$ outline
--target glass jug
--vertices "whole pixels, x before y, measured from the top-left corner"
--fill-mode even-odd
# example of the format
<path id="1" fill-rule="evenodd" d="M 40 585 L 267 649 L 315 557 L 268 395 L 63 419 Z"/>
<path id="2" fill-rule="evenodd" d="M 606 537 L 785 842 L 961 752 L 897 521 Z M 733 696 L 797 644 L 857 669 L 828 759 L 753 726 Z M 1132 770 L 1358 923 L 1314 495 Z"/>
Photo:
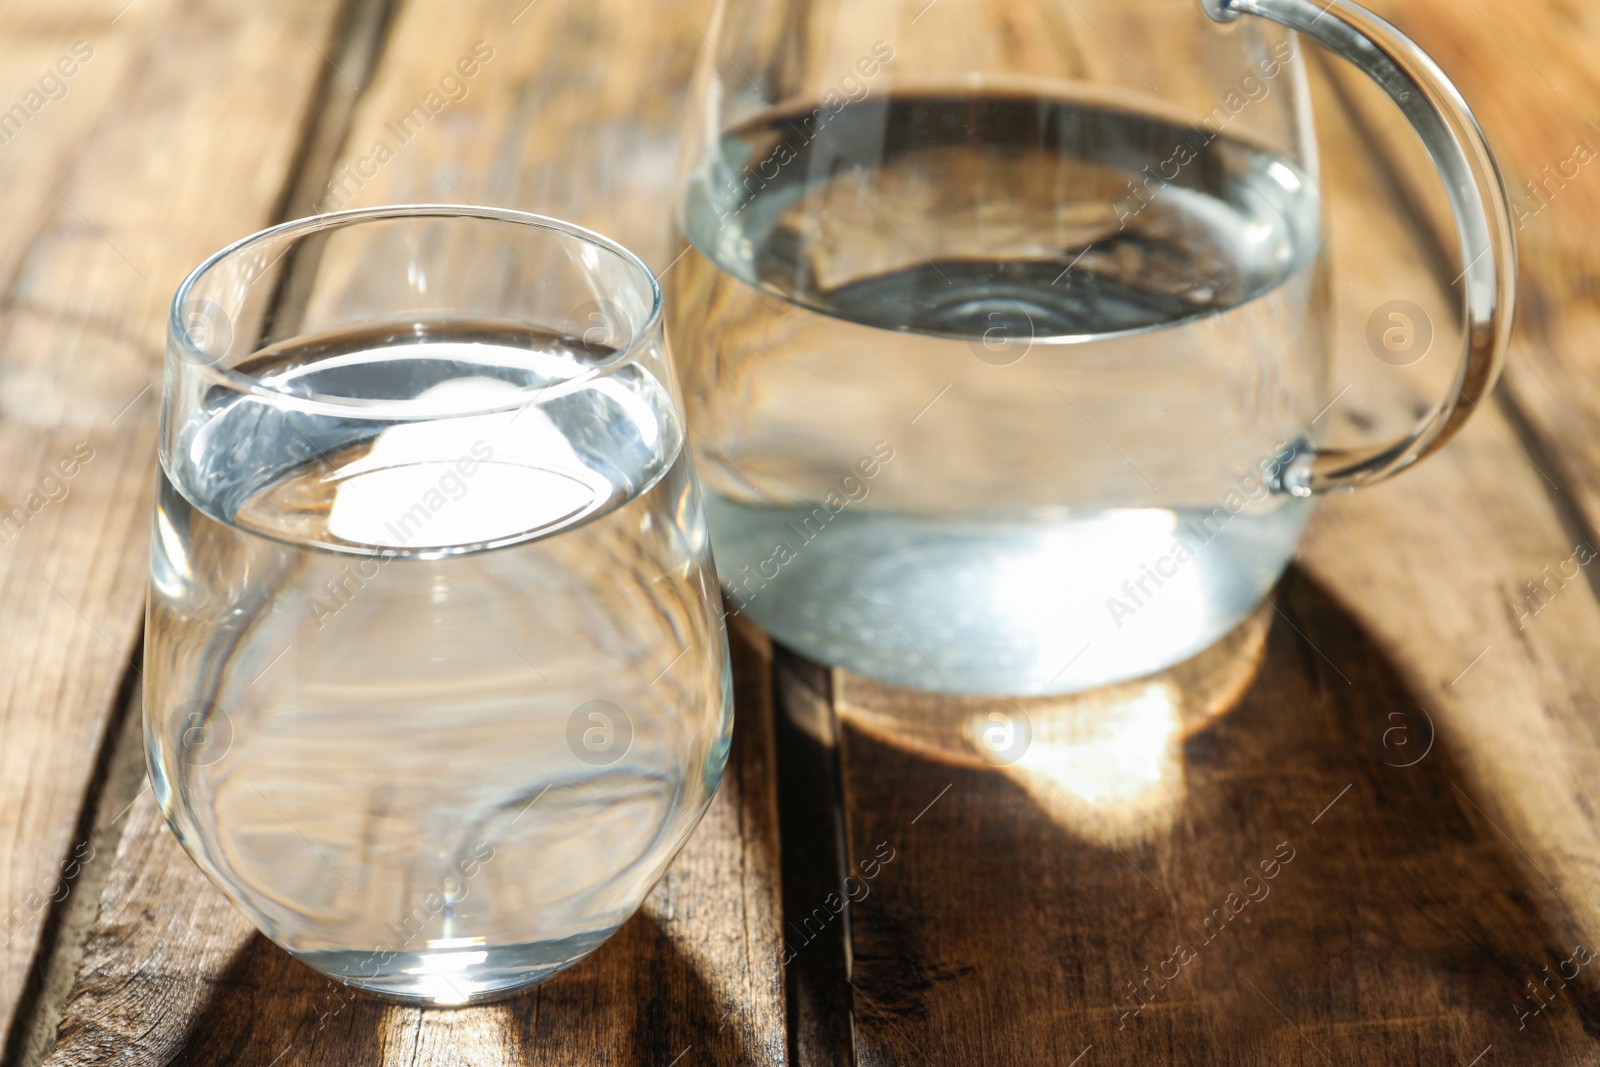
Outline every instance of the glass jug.
<path id="1" fill-rule="evenodd" d="M 953 693 L 1019 695 L 1073 692 L 1162 670 L 1214 644 L 1260 605 L 1291 560 L 1314 495 L 1385 479 L 1441 447 L 1496 381 L 1509 335 L 1516 263 L 1507 194 L 1481 130 L 1444 74 L 1395 28 L 1346 0 L 723 0 L 708 34 L 687 129 L 676 218 L 684 255 L 667 275 L 669 322 L 727 602 L 797 651 L 894 684 Z M 1445 180 L 1462 247 L 1466 353 L 1448 393 L 1403 439 L 1352 451 L 1321 446 L 1312 426 L 1327 403 L 1328 300 L 1318 169 L 1301 48 L 1305 37 L 1344 56 L 1378 81 L 1412 122 Z"/>

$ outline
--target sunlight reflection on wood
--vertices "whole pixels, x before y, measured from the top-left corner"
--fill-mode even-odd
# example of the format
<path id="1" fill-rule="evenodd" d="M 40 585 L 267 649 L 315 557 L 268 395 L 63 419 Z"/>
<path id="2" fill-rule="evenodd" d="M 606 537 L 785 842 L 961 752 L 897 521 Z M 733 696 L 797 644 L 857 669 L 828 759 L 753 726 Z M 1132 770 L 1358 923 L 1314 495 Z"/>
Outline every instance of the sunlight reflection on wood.
<path id="1" fill-rule="evenodd" d="M 1058 826 L 1093 844 L 1117 847 L 1159 836 L 1171 828 L 1181 812 L 1185 795 L 1184 740 L 1238 703 L 1258 672 L 1275 609 L 1268 601 L 1217 645 L 1167 671 L 1126 683 L 1065 696 L 1019 700 L 910 694 L 840 670 L 834 676 L 840 715 L 853 726 L 933 760 L 967 766 L 989 766 L 1013 780 Z"/>

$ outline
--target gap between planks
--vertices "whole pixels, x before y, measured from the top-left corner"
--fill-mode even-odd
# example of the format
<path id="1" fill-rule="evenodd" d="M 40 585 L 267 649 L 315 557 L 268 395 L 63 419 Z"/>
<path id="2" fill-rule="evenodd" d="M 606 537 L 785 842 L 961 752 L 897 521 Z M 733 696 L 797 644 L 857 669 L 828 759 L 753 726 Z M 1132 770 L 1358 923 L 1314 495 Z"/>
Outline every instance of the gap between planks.
<path id="1" fill-rule="evenodd" d="M 66 862 L 81 861 L 82 866 L 66 897 L 51 907 L 0 1062 L 7 1067 L 37 1067 L 54 1045 L 56 1029 L 72 989 L 86 940 L 98 914 L 101 895 L 111 872 L 129 810 L 148 784 L 142 739 L 141 678 L 130 666 L 119 689 L 94 773 L 86 790 L 86 800 Z M 142 641 L 133 655 L 141 656 Z"/>

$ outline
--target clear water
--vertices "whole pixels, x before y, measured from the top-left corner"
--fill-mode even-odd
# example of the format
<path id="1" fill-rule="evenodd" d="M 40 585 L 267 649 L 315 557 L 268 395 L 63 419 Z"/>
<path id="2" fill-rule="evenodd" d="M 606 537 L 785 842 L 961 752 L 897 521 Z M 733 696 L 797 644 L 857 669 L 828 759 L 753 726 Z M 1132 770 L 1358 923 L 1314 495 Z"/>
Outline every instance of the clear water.
<path id="1" fill-rule="evenodd" d="M 1324 278 L 1319 259 L 1320 209 L 1315 180 L 1283 156 L 1244 140 L 1132 112 L 1028 95 L 950 93 L 869 97 L 820 122 L 810 110 L 763 115 L 731 133 L 691 176 L 681 222 L 688 249 L 668 277 L 671 336 L 682 375 L 720 572 L 731 600 L 783 642 L 822 660 L 901 685 L 954 692 L 1015 695 L 1075 691 L 1152 672 L 1195 654 L 1225 634 L 1268 593 L 1293 553 L 1308 505 L 1261 484 L 1294 456 L 1325 399 Z"/>
<path id="2" fill-rule="evenodd" d="M 357 985 L 429 1003 L 465 1003 L 511 992 L 548 976 L 594 949 L 633 913 L 704 811 L 723 771 L 731 712 L 726 655 L 703 521 L 688 474 L 682 429 L 662 384 L 634 365 L 583 380 L 596 354 L 565 338 L 459 327 L 405 328 L 263 352 L 246 370 L 322 394 L 408 398 L 457 411 L 500 408 L 546 386 L 539 403 L 494 414 L 375 427 L 219 394 L 164 458 L 156 517 L 146 669 L 146 715 L 151 773 L 167 817 L 201 867 L 275 941 L 317 968 Z"/>

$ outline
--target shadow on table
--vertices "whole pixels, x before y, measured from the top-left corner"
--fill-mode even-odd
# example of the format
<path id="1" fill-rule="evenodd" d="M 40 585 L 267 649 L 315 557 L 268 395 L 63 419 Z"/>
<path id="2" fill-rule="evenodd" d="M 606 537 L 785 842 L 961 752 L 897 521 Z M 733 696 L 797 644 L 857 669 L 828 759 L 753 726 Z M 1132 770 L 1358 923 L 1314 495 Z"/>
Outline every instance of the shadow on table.
<path id="1" fill-rule="evenodd" d="M 853 980 L 836 991 L 854 1018 L 859 1062 L 997 1064 L 1141 1064 L 1352 1064 L 1541 1065 L 1600 1062 L 1600 944 L 1583 932 L 1539 869 L 1482 812 L 1494 810 L 1376 644 L 1326 592 L 1296 571 L 1286 580 L 1260 672 L 1231 710 L 1173 726 L 1168 747 L 1148 742 L 1172 724 L 1160 701 L 1149 697 L 1118 745 L 1084 721 L 1053 731 L 1029 781 L 1022 759 L 995 768 L 940 752 L 923 736 L 902 744 L 883 727 L 909 697 L 835 674 L 842 729 L 838 752 L 848 863 L 865 892 L 849 909 Z M 1119 807 L 1133 797 L 1159 802 L 1132 820 Z M 1537 788 L 1537 767 L 1524 782 L 1502 788 Z"/>
<path id="2" fill-rule="evenodd" d="M 398 1062 L 496 1064 L 542 1062 L 668 1064 L 693 1044 L 699 1063 L 732 1064 L 749 1062 L 736 1026 L 725 1024 L 725 1013 L 688 959 L 648 916 L 640 914 L 590 958 L 530 992 L 482 1008 L 422 1009 L 399 1007 L 331 982 L 258 935 L 239 953 L 192 1024 L 188 1044 L 174 1064 L 329 1065 L 344 1067 Z"/>

